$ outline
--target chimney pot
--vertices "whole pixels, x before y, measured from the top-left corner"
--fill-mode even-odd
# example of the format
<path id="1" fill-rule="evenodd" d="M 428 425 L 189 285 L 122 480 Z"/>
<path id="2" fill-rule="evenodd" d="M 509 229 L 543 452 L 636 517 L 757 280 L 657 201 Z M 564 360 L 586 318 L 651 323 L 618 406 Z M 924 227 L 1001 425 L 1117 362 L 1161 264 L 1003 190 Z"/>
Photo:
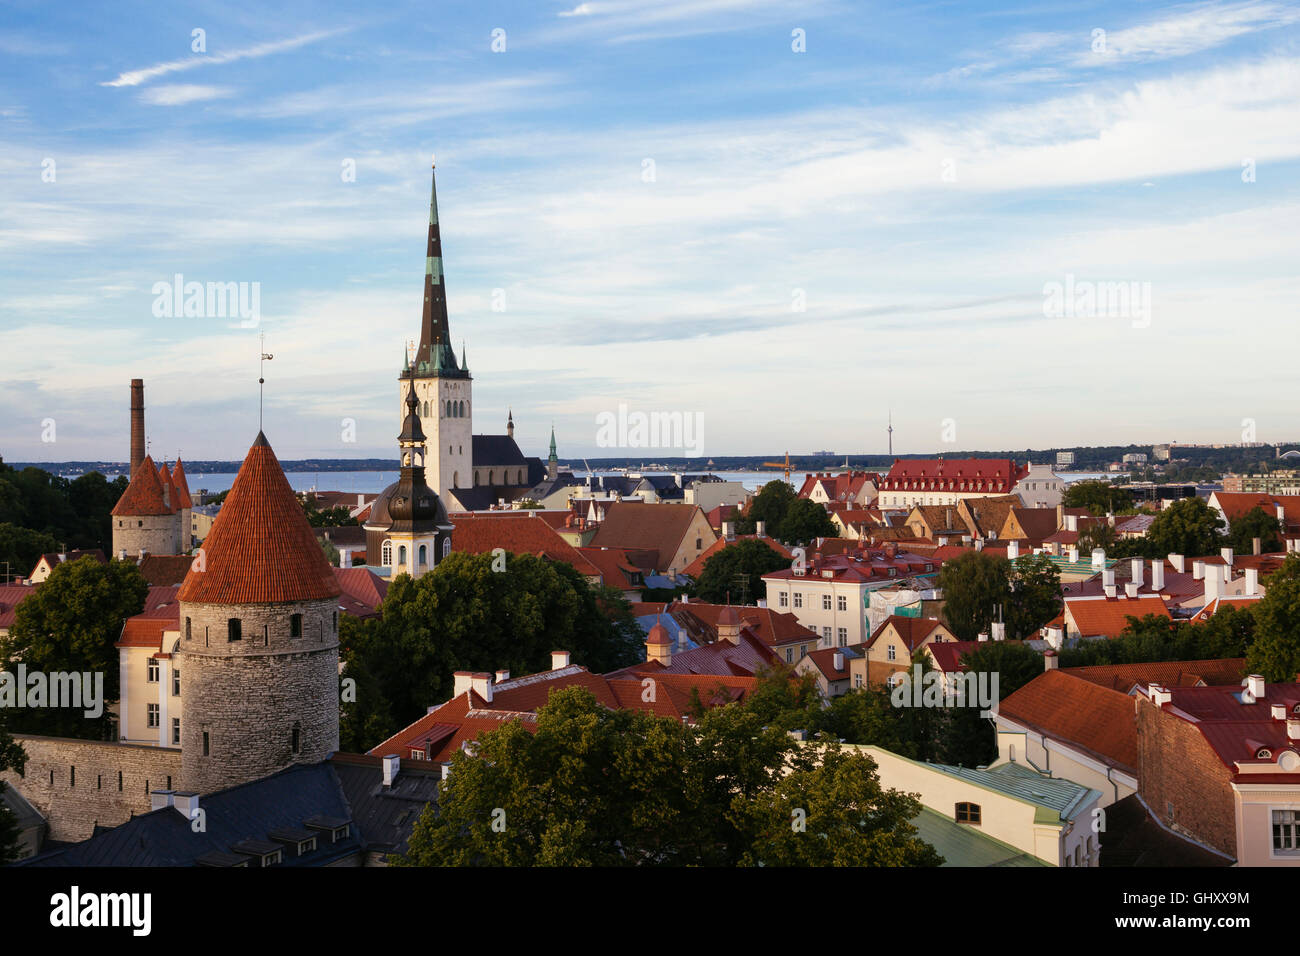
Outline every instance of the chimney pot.
<path id="1" fill-rule="evenodd" d="M 1167 688 L 1153 684 L 1149 688 L 1150 698 L 1157 707 L 1162 707 L 1172 701 L 1172 694 Z"/>
<path id="2" fill-rule="evenodd" d="M 510 670 L 497 670 L 495 673 L 495 681 L 497 684 L 507 682 L 510 678 Z"/>
<path id="3" fill-rule="evenodd" d="M 1259 593 L 1259 585 L 1258 581 L 1259 573 L 1258 569 L 1254 568 L 1248 568 L 1245 572 L 1245 594 L 1248 596 L 1253 596 Z"/>
<path id="4" fill-rule="evenodd" d="M 1300 718 L 1294 717 L 1288 717 L 1286 723 L 1288 740 L 1293 741 L 1300 741 Z"/>
<path id="5" fill-rule="evenodd" d="M 1059 668 L 1059 659 L 1057 654 L 1053 650 L 1049 650 L 1044 653 L 1044 671 L 1053 670 Z"/>
<path id="6" fill-rule="evenodd" d="M 1266 695 L 1266 681 L 1262 675 L 1254 674 L 1248 676 L 1246 682 L 1249 695 L 1256 701 L 1262 698 Z"/>
<path id="7" fill-rule="evenodd" d="M 1287 717 L 1287 709 L 1285 704 L 1275 703 L 1271 705 L 1270 710 L 1272 719 L 1277 720 L 1285 720 Z"/>
<path id="8" fill-rule="evenodd" d="M 1186 573 L 1186 566 L 1185 555 L 1170 553 L 1167 558 L 1177 573 Z"/>
<path id="9" fill-rule="evenodd" d="M 1164 589 L 1164 561 L 1161 559 L 1152 559 L 1151 564 L 1151 590 L 1158 593 Z"/>
<path id="10" fill-rule="evenodd" d="M 387 755 L 382 758 L 383 784 L 384 788 L 391 788 L 399 771 L 400 763 L 400 756 L 395 755 Z"/>
<path id="11" fill-rule="evenodd" d="M 151 810 L 156 810 L 161 808 L 173 806 L 174 800 L 175 792 L 171 790 L 156 789 L 150 792 L 151 804 Z"/>

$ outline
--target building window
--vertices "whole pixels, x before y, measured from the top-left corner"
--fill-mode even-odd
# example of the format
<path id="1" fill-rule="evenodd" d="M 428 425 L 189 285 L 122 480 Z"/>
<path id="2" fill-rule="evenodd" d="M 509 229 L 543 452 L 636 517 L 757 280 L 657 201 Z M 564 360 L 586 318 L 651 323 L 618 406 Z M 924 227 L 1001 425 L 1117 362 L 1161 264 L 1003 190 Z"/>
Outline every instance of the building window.
<path id="1" fill-rule="evenodd" d="M 831 595 L 826 594 L 822 596 L 822 608 L 827 611 L 831 610 Z"/>
<path id="2" fill-rule="evenodd" d="M 808 653 L 808 645 L 800 645 L 800 659 L 806 657 Z"/>
<path id="3" fill-rule="evenodd" d="M 444 539 L 442 549 L 442 557 L 445 558 L 451 553 L 452 543 L 450 537 Z"/>
<path id="4" fill-rule="evenodd" d="M 210 732 L 204 731 L 202 735 L 202 744 L 203 756 L 210 756 Z"/>
<path id="5" fill-rule="evenodd" d="M 887 661 L 896 661 L 896 646 L 892 643 L 887 646 Z"/>
<path id="6" fill-rule="evenodd" d="M 427 566 L 427 545 L 420 545 L 418 551 L 418 566 Z"/>
<path id="7" fill-rule="evenodd" d="M 75 788 L 75 766 L 70 766 L 70 787 Z"/>
<path id="8" fill-rule="evenodd" d="M 151 657 L 147 662 L 147 681 L 151 683 L 155 683 L 159 681 L 159 660 Z"/>
<path id="9" fill-rule="evenodd" d="M 965 823 L 977 825 L 981 824 L 981 810 L 980 805 L 967 802 L 960 802 L 956 804 L 955 813 L 955 820 L 959 823 Z"/>
<path id="10" fill-rule="evenodd" d="M 847 598 L 843 595 L 837 595 L 837 610 L 842 612 L 847 610 Z"/>
<path id="11" fill-rule="evenodd" d="M 180 734 L 180 718 L 172 718 L 171 737 L 171 743 L 175 746 L 179 746 L 181 741 Z"/>
<path id="12" fill-rule="evenodd" d="M 778 602 L 780 607 L 787 607 L 789 603 L 788 596 L 788 592 L 783 591 L 778 593 Z"/>
<path id="13" fill-rule="evenodd" d="M 405 567 L 407 563 L 407 550 L 405 545 L 400 545 L 398 549 L 398 561 L 399 567 Z"/>
<path id="14" fill-rule="evenodd" d="M 384 541 L 381 546 L 381 564 L 385 567 L 392 567 L 392 546 L 391 541 Z"/>
<path id="15" fill-rule="evenodd" d="M 240 619 L 231 617 L 228 621 L 228 642 L 234 642 L 242 639 L 242 623 Z"/>
<path id="16" fill-rule="evenodd" d="M 290 634 L 291 638 L 300 638 L 302 635 L 302 629 L 303 619 L 301 613 L 293 613 L 290 619 Z"/>
<path id="17" fill-rule="evenodd" d="M 837 642 L 839 647 L 843 647 L 847 646 L 847 627 L 839 627 L 837 630 Z"/>
<path id="18" fill-rule="evenodd" d="M 793 592 L 793 607 L 798 608 L 802 608 L 803 605 L 801 592 Z"/>
<path id="19" fill-rule="evenodd" d="M 147 706 L 147 727 L 151 729 L 158 729 L 160 720 L 160 705 L 155 703 L 149 703 Z"/>
<path id="20" fill-rule="evenodd" d="M 190 618 L 186 616 L 185 623 L 185 638 L 187 641 L 191 639 L 192 635 L 192 627 Z"/>
<path id="21" fill-rule="evenodd" d="M 1292 810 L 1272 810 L 1273 839 L 1273 849 L 1275 853 L 1289 855 L 1300 855 L 1300 811 Z"/>
<path id="22" fill-rule="evenodd" d="M 297 754 L 301 752 L 301 729 L 300 724 L 295 723 L 292 729 L 291 736 L 291 747 L 292 753 Z"/>
<path id="23" fill-rule="evenodd" d="M 832 629 L 828 626 L 823 626 L 823 637 L 829 647 L 832 633 Z"/>
<path id="24" fill-rule="evenodd" d="M 172 672 L 172 696 L 180 696 L 181 692 L 180 685 L 180 672 L 179 668 L 174 668 Z"/>
<path id="25" fill-rule="evenodd" d="M 854 675 L 854 687 L 857 689 L 861 689 L 863 685 L 863 679 L 862 674 L 859 673 Z"/>
<path id="26" fill-rule="evenodd" d="M 123 789 L 123 772 L 119 770 L 118 775 L 118 784 L 117 788 L 120 793 Z"/>
<path id="27" fill-rule="evenodd" d="M 786 663 L 794 663 L 793 652 L 793 648 L 786 648 Z"/>

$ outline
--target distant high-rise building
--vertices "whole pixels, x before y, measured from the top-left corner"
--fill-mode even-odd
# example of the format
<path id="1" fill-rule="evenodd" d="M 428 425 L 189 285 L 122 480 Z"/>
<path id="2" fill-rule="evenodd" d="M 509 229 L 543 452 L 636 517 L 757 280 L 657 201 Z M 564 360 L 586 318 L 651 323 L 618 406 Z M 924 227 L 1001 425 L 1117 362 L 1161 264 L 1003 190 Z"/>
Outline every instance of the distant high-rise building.
<path id="1" fill-rule="evenodd" d="M 1056 465 L 1058 469 L 1072 467 L 1075 465 L 1076 457 L 1074 451 L 1059 451 L 1056 456 Z"/>

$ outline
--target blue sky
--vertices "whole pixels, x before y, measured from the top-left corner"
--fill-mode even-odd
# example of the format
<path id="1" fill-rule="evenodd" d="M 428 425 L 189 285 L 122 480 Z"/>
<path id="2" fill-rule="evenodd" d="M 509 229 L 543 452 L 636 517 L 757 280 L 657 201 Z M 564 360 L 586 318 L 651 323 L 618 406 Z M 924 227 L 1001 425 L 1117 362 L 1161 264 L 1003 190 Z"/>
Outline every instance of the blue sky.
<path id="1" fill-rule="evenodd" d="M 897 452 L 1161 441 L 1240 441 L 1247 419 L 1262 441 L 1300 438 L 1291 355 L 1300 289 L 1300 7 L 1275 3 L 870 4 L 771 0 L 314 5 L 0 3 L 0 317 L 6 346 L 0 385 L 0 452 L 8 461 L 126 458 L 128 379 L 145 378 L 151 449 L 194 459 L 241 457 L 256 433 L 258 333 L 270 352 L 265 431 L 281 457 L 394 455 L 402 342 L 418 334 L 430 155 L 436 153 L 451 329 L 475 376 L 475 431 L 500 433 L 510 407 L 525 454 L 543 454 L 554 421 L 562 456 L 598 455 L 596 416 L 619 407 L 700 415 L 705 455 L 792 452 L 882 453 L 891 408 Z M 155 285 L 179 274 L 187 281 L 259 283 L 261 320 L 155 316 Z M 1073 281 L 1150 283 L 1147 316 L 1045 316 L 1045 285 Z"/>

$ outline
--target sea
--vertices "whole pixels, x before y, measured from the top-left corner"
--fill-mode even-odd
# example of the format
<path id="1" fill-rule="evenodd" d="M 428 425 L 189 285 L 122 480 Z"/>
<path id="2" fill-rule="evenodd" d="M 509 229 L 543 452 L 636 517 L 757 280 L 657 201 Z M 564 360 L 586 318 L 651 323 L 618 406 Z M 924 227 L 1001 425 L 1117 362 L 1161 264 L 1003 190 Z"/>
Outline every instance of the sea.
<path id="1" fill-rule="evenodd" d="M 286 472 L 286 477 L 294 491 L 349 492 L 371 495 L 377 493 L 398 479 L 398 471 L 370 471 Z M 201 490 L 214 494 L 228 489 L 234 481 L 235 473 L 222 472 L 218 473 L 187 473 L 187 480 L 193 493 Z M 768 482 L 783 477 L 780 471 L 752 472 L 727 472 L 714 470 L 713 474 L 730 481 L 740 481 L 747 490 L 756 491 Z M 1073 472 L 1057 474 L 1068 483 L 1109 477 L 1106 473 Z M 796 488 L 802 485 L 807 472 L 799 472 L 796 479 L 793 473 L 791 483 Z M 590 473 L 585 471 L 574 471 L 575 477 L 584 478 Z M 623 473 L 596 471 L 596 475 L 614 475 Z M 667 474 L 672 472 L 643 472 L 648 475 Z"/>

